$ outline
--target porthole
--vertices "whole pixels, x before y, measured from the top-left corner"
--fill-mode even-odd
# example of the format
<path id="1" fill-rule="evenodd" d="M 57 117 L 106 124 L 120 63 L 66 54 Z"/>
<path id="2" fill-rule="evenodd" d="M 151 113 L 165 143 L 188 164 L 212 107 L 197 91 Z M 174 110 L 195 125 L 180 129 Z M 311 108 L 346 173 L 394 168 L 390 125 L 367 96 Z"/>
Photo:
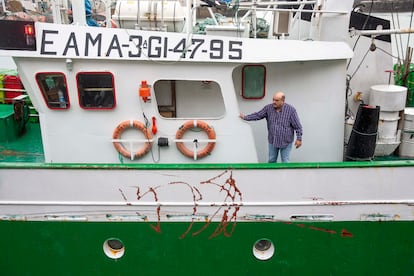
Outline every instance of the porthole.
<path id="1" fill-rule="evenodd" d="M 106 256 L 112 259 L 117 259 L 121 258 L 124 254 L 125 252 L 125 248 L 121 240 L 120 240 L 116 238 L 110 238 L 105 241 L 103 245 L 103 250 Z"/>
<path id="2" fill-rule="evenodd" d="M 262 260 L 268 260 L 273 257 L 273 256 L 275 252 L 275 248 L 271 240 L 267 239 L 260 239 L 254 243 L 253 250 L 253 254 L 257 259 Z"/>

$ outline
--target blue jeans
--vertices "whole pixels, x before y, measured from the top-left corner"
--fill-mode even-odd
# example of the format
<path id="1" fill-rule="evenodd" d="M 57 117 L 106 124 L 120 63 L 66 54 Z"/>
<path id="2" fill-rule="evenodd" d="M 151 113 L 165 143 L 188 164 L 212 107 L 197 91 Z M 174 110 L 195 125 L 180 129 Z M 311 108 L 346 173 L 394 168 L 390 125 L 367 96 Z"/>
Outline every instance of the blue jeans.
<path id="1" fill-rule="evenodd" d="M 278 155 L 280 150 L 281 155 L 281 159 L 282 163 L 286 163 L 289 162 L 289 158 L 293 143 L 290 143 L 287 147 L 283 148 L 274 147 L 272 144 L 269 144 L 269 163 L 276 163 L 277 161 Z"/>

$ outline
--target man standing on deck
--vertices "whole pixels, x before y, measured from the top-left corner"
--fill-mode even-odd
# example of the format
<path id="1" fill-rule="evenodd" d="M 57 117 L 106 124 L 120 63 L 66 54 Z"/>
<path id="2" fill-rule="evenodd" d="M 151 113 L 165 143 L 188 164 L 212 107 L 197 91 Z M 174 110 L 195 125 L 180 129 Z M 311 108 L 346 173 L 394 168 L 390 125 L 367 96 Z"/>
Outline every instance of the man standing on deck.
<path id="1" fill-rule="evenodd" d="M 295 108 L 291 105 L 285 103 L 285 96 L 283 92 L 276 92 L 273 97 L 273 103 L 265 106 L 260 111 L 247 115 L 240 113 L 240 118 L 247 121 L 259 120 L 266 118 L 267 122 L 269 149 L 269 163 L 273 163 L 277 162 L 279 151 L 281 155 L 281 159 L 283 163 L 289 162 L 289 158 L 294 138 L 294 132 L 296 132 L 296 136 L 295 147 L 298 148 L 302 145 L 302 127 Z"/>

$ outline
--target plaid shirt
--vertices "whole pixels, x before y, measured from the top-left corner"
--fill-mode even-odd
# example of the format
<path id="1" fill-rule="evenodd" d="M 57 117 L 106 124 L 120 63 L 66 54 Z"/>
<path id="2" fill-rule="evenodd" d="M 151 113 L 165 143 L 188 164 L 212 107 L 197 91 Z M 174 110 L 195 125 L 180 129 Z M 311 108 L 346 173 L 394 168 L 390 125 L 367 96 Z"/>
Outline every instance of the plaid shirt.
<path id="1" fill-rule="evenodd" d="M 259 120 L 266 118 L 267 122 L 268 136 L 268 142 L 275 147 L 284 148 L 294 141 L 294 132 L 296 132 L 297 140 L 302 140 L 302 127 L 297 113 L 295 108 L 290 105 L 285 103 L 282 108 L 278 113 L 272 104 L 265 105 L 263 109 L 257 112 L 245 116 L 244 119 L 248 121 Z"/>

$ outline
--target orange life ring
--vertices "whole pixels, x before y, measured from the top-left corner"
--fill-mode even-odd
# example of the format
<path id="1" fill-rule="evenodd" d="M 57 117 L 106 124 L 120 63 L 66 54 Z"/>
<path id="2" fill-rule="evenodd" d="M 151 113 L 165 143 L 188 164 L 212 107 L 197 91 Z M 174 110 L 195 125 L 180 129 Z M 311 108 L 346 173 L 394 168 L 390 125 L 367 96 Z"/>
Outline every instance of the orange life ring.
<path id="1" fill-rule="evenodd" d="M 203 130 L 207 135 L 209 140 L 216 139 L 216 134 L 213 128 L 203 121 L 193 120 L 195 121 L 187 121 L 177 130 L 176 135 L 176 139 L 182 139 L 186 131 L 193 128 L 199 128 Z M 176 147 L 182 154 L 195 160 L 198 158 L 202 158 L 210 154 L 213 150 L 215 146 L 215 142 L 210 142 L 202 149 L 197 151 L 190 149 L 185 146 L 183 142 L 176 142 Z"/>
<path id="2" fill-rule="evenodd" d="M 113 144 L 116 150 L 123 156 L 132 160 L 139 158 L 143 156 L 150 151 L 152 143 L 148 140 L 153 139 L 151 133 L 148 128 L 145 127 L 141 122 L 134 120 L 124 121 L 119 124 L 115 129 L 113 133 L 113 140 L 119 140 L 122 134 L 125 130 L 130 128 L 134 128 L 141 131 L 149 142 L 145 142 L 145 146 L 133 153 L 131 148 L 131 150 L 127 150 L 120 141 L 114 141 Z"/>

